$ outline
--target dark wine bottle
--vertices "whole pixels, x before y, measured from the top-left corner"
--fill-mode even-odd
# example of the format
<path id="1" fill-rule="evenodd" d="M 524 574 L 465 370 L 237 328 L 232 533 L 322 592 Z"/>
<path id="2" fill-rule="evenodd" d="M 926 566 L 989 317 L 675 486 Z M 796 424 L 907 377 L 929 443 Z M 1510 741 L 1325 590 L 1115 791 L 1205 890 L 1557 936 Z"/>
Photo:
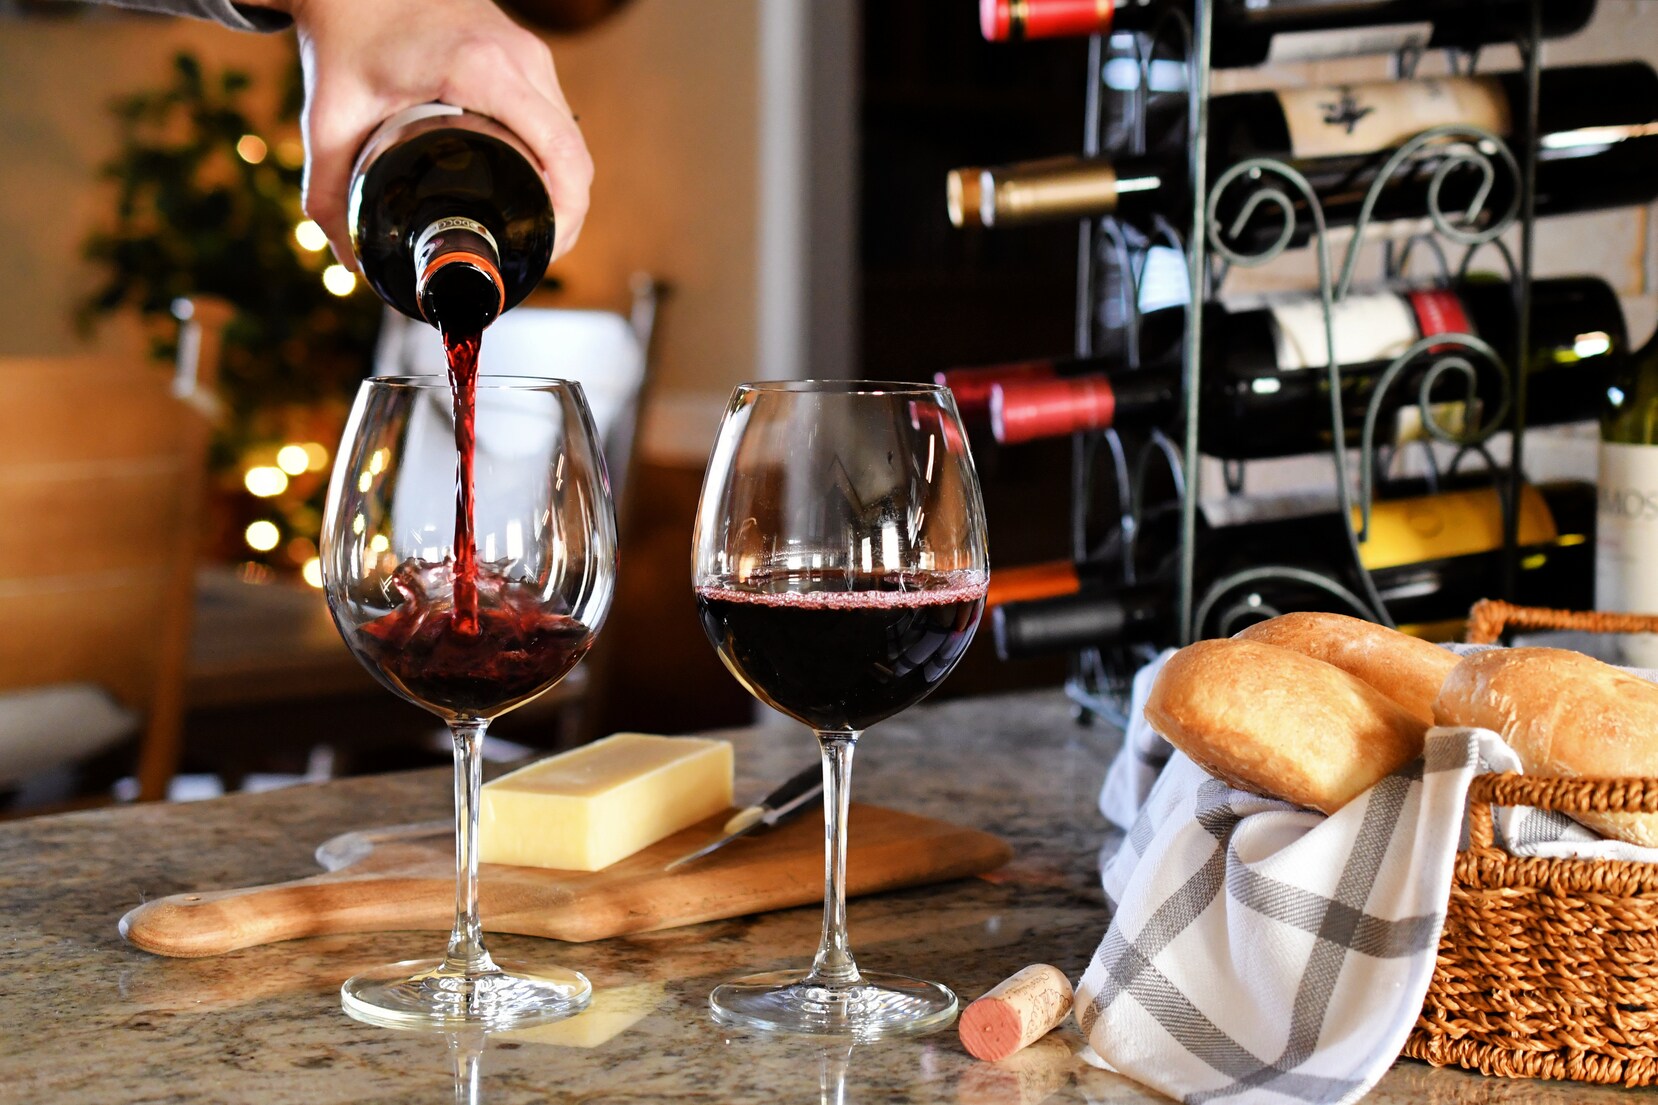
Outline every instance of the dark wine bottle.
<path id="1" fill-rule="evenodd" d="M 1215 0 L 1211 63 L 1214 68 L 1250 67 L 1262 64 L 1440 47 L 1465 49 L 1522 38 L 1529 33 L 1529 0 L 1267 0 Z M 981 31 L 988 41 L 1003 41 L 1105 34 L 1115 30 L 1153 30 L 1172 8 L 1191 12 L 1191 4 L 1168 0 L 980 0 Z M 1547 39 L 1580 31 L 1593 15 L 1595 0 L 1541 0 L 1542 35 Z"/>
<path id="2" fill-rule="evenodd" d="M 1524 358 L 1515 357 L 1516 319 L 1511 285 L 1471 280 L 1452 290 L 1413 290 L 1348 296 L 1337 307 L 1333 320 L 1347 447 L 1357 446 L 1377 385 L 1391 361 L 1420 338 L 1461 331 L 1485 339 L 1514 371 L 1527 373 L 1527 424 L 1558 424 L 1597 418 L 1628 349 L 1621 305 L 1612 289 L 1597 277 L 1536 280 L 1532 290 L 1531 352 Z M 1252 459 L 1320 451 L 1331 448 L 1326 342 L 1319 299 L 1298 298 L 1260 309 L 1235 312 L 1215 303 L 1205 310 L 1205 362 L 1199 401 L 1200 450 L 1223 459 Z M 1004 444 L 1126 425 L 1173 427 L 1182 411 L 1180 369 L 1169 361 L 1138 370 L 1105 370 L 1098 359 L 1019 363 L 1003 376 L 996 368 L 941 372 L 936 379 L 957 390 L 959 371 L 967 373 L 965 411 L 984 403 L 996 439 Z M 1484 425 L 1505 385 L 1494 365 L 1472 354 L 1474 407 L 1467 406 L 1469 382 L 1461 373 L 1443 372 L 1430 388 L 1431 415 L 1441 427 Z M 1378 425 L 1391 441 L 1412 438 L 1420 428 L 1419 385 L 1430 365 L 1422 362 L 1392 384 L 1380 400 Z"/>
<path id="3" fill-rule="evenodd" d="M 450 334 L 476 334 L 534 289 L 548 267 L 554 240 L 554 216 L 547 188 L 532 156 L 512 132 L 488 117 L 441 104 L 425 104 L 388 118 L 365 144 L 351 176 L 348 215 L 353 247 L 365 279 L 385 301 L 407 316 L 428 321 Z"/>
<path id="4" fill-rule="evenodd" d="M 1276 158 L 1304 175 L 1318 197 L 1328 226 L 1352 225 L 1388 155 L 1428 128 L 1451 124 L 1472 125 L 1508 137 L 1525 110 L 1524 74 L 1506 73 L 1234 94 L 1211 100 L 1209 162 L 1210 182 L 1232 165 L 1252 157 Z M 1541 78 L 1536 202 L 1539 216 L 1644 204 L 1658 197 L 1658 73 L 1642 61 L 1612 65 L 1544 70 Z M 1109 214 L 1150 229 L 1160 215 L 1182 225 L 1189 217 L 1183 105 L 1167 104 L 1149 111 L 1147 155 L 1112 159 L 1056 158 L 996 168 L 960 168 L 947 175 L 947 211 L 956 226 L 1003 226 Z M 1384 223 L 1427 217 L 1432 181 L 1442 168 L 1469 149 L 1463 141 L 1426 144 L 1387 177 L 1371 217 Z M 1223 189 L 1216 216 L 1228 244 L 1243 250 L 1267 246 L 1283 232 L 1284 214 L 1275 204 L 1262 204 L 1242 228 L 1232 226 L 1251 189 L 1244 184 Z M 1463 161 L 1446 170 L 1437 197 L 1447 217 L 1460 218 L 1486 184 L 1484 172 Z M 1485 221 L 1508 210 L 1520 182 L 1499 163 L 1476 221 Z M 1303 196 L 1293 187 L 1284 191 L 1295 216 L 1291 244 L 1307 241 L 1314 227 Z"/>
<path id="5" fill-rule="evenodd" d="M 1502 489 L 1491 487 L 1373 503 L 1370 538 L 1360 546 L 1360 556 L 1392 617 L 1401 624 L 1438 623 L 1462 618 L 1475 600 L 1489 596 L 1502 578 Z M 1166 644 L 1175 638 L 1172 533 L 1164 534 L 1165 562 L 1142 583 L 1123 586 L 1118 563 L 1031 566 L 1014 592 L 999 592 L 992 616 L 998 651 L 1006 658 L 1087 647 L 1134 643 Z M 1519 523 L 1519 602 L 1579 609 L 1593 592 L 1595 494 L 1590 484 L 1562 483 L 1522 487 Z M 1214 526 L 1201 511 L 1198 517 L 1196 582 L 1199 600 L 1213 583 L 1240 569 L 1269 564 L 1318 572 L 1357 594 L 1363 594 L 1350 560 L 1340 515 L 1325 513 Z M 1250 622 L 1293 610 L 1347 610 L 1335 596 L 1304 583 L 1276 578 L 1245 587 L 1228 603 L 1210 610 L 1199 637 L 1229 635 Z M 1037 580 L 1047 578 L 1046 595 Z"/>

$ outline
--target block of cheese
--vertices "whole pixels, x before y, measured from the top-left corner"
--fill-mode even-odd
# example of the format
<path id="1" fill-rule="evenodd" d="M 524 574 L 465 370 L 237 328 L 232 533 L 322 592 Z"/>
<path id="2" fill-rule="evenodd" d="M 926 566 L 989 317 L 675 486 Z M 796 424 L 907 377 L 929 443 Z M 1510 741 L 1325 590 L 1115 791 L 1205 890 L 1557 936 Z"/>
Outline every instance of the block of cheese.
<path id="1" fill-rule="evenodd" d="M 482 786 L 479 825 L 480 862 L 581 871 L 598 871 L 692 824 L 732 807 L 734 765 L 732 745 L 719 740 L 620 733 L 516 770 Z"/>

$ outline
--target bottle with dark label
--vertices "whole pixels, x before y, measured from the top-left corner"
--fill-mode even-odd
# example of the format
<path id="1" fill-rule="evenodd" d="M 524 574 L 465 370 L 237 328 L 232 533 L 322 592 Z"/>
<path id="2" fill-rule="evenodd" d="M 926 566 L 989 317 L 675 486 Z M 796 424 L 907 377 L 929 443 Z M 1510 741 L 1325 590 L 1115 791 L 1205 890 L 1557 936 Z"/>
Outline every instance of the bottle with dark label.
<path id="1" fill-rule="evenodd" d="M 1627 369 L 1608 390 L 1599 451 L 1599 502 L 1595 609 L 1633 613 L 1658 613 L 1658 338 L 1658 334 L 1630 359 Z M 1628 634 L 1621 641 L 1627 662 L 1644 667 L 1658 667 L 1658 634 Z"/>
<path id="2" fill-rule="evenodd" d="M 1391 153 L 1421 132 L 1440 125 L 1471 125 L 1510 138 L 1526 104 L 1523 73 L 1508 73 L 1244 93 L 1213 98 L 1210 111 L 1209 180 L 1246 158 L 1261 157 L 1282 161 L 1308 178 L 1331 227 L 1356 223 L 1368 191 Z M 1541 77 L 1536 203 L 1539 216 L 1647 203 L 1658 197 L 1658 74 L 1644 62 L 1545 70 Z M 1148 228 L 1161 216 L 1182 223 L 1189 215 L 1183 105 L 1165 104 L 1150 111 L 1146 156 L 1090 159 L 1063 157 L 1002 167 L 956 169 L 947 176 L 947 211 L 956 226 L 1005 226 L 1110 214 Z M 1371 217 L 1382 222 L 1425 219 L 1435 175 L 1469 149 L 1464 142 L 1427 143 L 1387 177 Z M 1227 243 L 1238 249 L 1260 248 L 1278 239 L 1284 227 L 1283 214 L 1269 203 L 1241 228 L 1232 226 L 1251 189 L 1241 183 L 1222 190 L 1216 215 Z M 1445 170 L 1438 194 L 1439 209 L 1454 219 L 1488 186 L 1483 171 L 1461 160 Z M 1478 221 L 1506 212 L 1519 185 L 1515 175 L 1498 164 Z M 1306 242 L 1314 227 L 1299 189 L 1285 189 L 1296 223 L 1290 243 Z"/>
<path id="3" fill-rule="evenodd" d="M 1512 370 L 1527 373 L 1528 425 L 1559 424 L 1596 418 L 1628 351 L 1622 309 L 1613 290 L 1599 277 L 1543 279 L 1532 284 L 1531 352 L 1523 359 L 1515 357 L 1516 319 L 1511 285 L 1471 280 L 1451 289 L 1396 291 L 1350 295 L 1335 305 L 1333 324 L 1347 446 L 1356 446 L 1378 383 L 1391 361 L 1420 339 L 1451 332 L 1469 333 L 1490 343 Z M 1200 450 L 1228 459 L 1251 459 L 1329 450 L 1331 446 L 1326 340 L 1319 298 L 1300 297 L 1255 310 L 1232 310 L 1215 303 L 1205 309 L 1204 365 L 1199 402 Z M 1162 351 L 1142 370 L 1113 369 L 1108 359 L 1052 360 L 940 372 L 935 380 L 952 388 L 965 418 L 988 417 L 997 441 L 1007 444 L 1112 427 L 1174 427 L 1183 409 L 1178 353 L 1181 310 L 1147 314 L 1141 346 Z M 1467 405 L 1468 379 L 1458 372 L 1441 373 L 1430 389 L 1431 416 L 1440 427 L 1469 429 L 1489 422 L 1505 383 L 1494 366 L 1472 354 L 1474 407 Z M 1426 358 L 1388 386 L 1378 410 L 1380 440 L 1407 440 L 1421 435 L 1420 384 L 1432 358 Z"/>
<path id="4" fill-rule="evenodd" d="M 1369 538 L 1360 545 L 1360 558 L 1392 616 L 1399 624 L 1434 624 L 1462 618 L 1475 600 L 1490 596 L 1502 576 L 1502 488 L 1490 486 L 1373 503 Z M 1168 562 L 1133 585 L 1122 585 L 1120 563 L 1031 565 L 990 596 L 998 650 L 1006 657 L 1133 643 L 1165 644 L 1174 641 L 1172 565 L 1172 526 L 1152 527 L 1142 539 L 1162 543 Z M 1593 592 L 1595 492 L 1589 484 L 1523 485 L 1520 499 L 1518 600 L 1531 604 L 1580 609 Z M 1327 512 L 1217 525 L 1201 510 L 1198 517 L 1197 593 L 1200 601 L 1209 585 L 1240 569 L 1267 564 L 1321 573 L 1358 595 L 1363 593 L 1350 561 L 1341 515 Z M 1292 610 L 1325 609 L 1349 612 L 1333 595 L 1287 577 L 1251 584 L 1209 610 L 1198 636 L 1229 635 L 1250 622 Z"/>
<path id="5" fill-rule="evenodd" d="M 1268 0 L 1214 0 L 1215 33 L 1210 60 L 1215 69 L 1427 48 L 1468 48 L 1520 39 L 1529 33 L 1529 0 Z M 1153 30 L 1172 8 L 1191 12 L 1191 5 L 1164 0 L 980 0 L 981 31 L 988 41 L 1004 41 L 1103 34 L 1116 30 Z M 1580 31 L 1593 15 L 1595 0 L 1541 0 L 1542 37 L 1557 37 Z"/>
<path id="6" fill-rule="evenodd" d="M 348 215 L 353 246 L 365 279 L 385 301 L 409 317 L 428 321 L 450 334 L 476 334 L 534 289 L 547 268 L 554 242 L 554 216 L 547 188 L 534 159 L 516 136 L 491 118 L 441 104 L 425 104 L 389 117 L 365 144 L 351 176 Z"/>

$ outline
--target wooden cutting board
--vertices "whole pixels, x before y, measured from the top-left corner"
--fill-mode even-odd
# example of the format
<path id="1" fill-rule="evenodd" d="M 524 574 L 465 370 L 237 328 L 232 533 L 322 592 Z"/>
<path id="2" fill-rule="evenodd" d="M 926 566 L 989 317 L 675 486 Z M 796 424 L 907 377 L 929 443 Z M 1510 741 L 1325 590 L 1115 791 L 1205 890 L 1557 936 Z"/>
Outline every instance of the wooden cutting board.
<path id="1" fill-rule="evenodd" d="M 582 942 L 821 902 L 823 893 L 824 829 L 821 812 L 743 839 L 669 874 L 663 865 L 716 837 L 730 814 L 728 810 L 602 870 L 590 873 L 485 864 L 480 868 L 480 913 L 485 930 Z M 289 882 L 240 889 L 181 894 L 146 902 L 120 919 L 120 933 L 137 947 L 165 956 L 198 957 L 305 936 L 418 929 L 449 930 L 454 920 L 453 842 L 445 835 L 408 839 L 356 836 L 351 860 L 336 870 Z M 882 807 L 853 804 L 849 825 L 847 893 L 851 896 L 959 878 L 994 870 L 1012 857 L 1008 844 L 990 834 Z"/>

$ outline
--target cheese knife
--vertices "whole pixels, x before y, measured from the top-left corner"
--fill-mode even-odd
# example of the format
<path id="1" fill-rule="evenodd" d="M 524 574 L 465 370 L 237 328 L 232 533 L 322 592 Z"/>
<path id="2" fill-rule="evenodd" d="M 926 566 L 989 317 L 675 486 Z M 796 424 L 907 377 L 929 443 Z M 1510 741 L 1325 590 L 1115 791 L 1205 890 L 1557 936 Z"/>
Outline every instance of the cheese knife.
<path id="1" fill-rule="evenodd" d="M 706 856 L 743 836 L 776 826 L 808 808 L 821 794 L 823 787 L 821 765 L 813 765 L 790 778 L 755 804 L 739 811 L 726 822 L 721 835 L 706 845 L 674 860 L 664 867 L 664 871 L 671 871 Z"/>

